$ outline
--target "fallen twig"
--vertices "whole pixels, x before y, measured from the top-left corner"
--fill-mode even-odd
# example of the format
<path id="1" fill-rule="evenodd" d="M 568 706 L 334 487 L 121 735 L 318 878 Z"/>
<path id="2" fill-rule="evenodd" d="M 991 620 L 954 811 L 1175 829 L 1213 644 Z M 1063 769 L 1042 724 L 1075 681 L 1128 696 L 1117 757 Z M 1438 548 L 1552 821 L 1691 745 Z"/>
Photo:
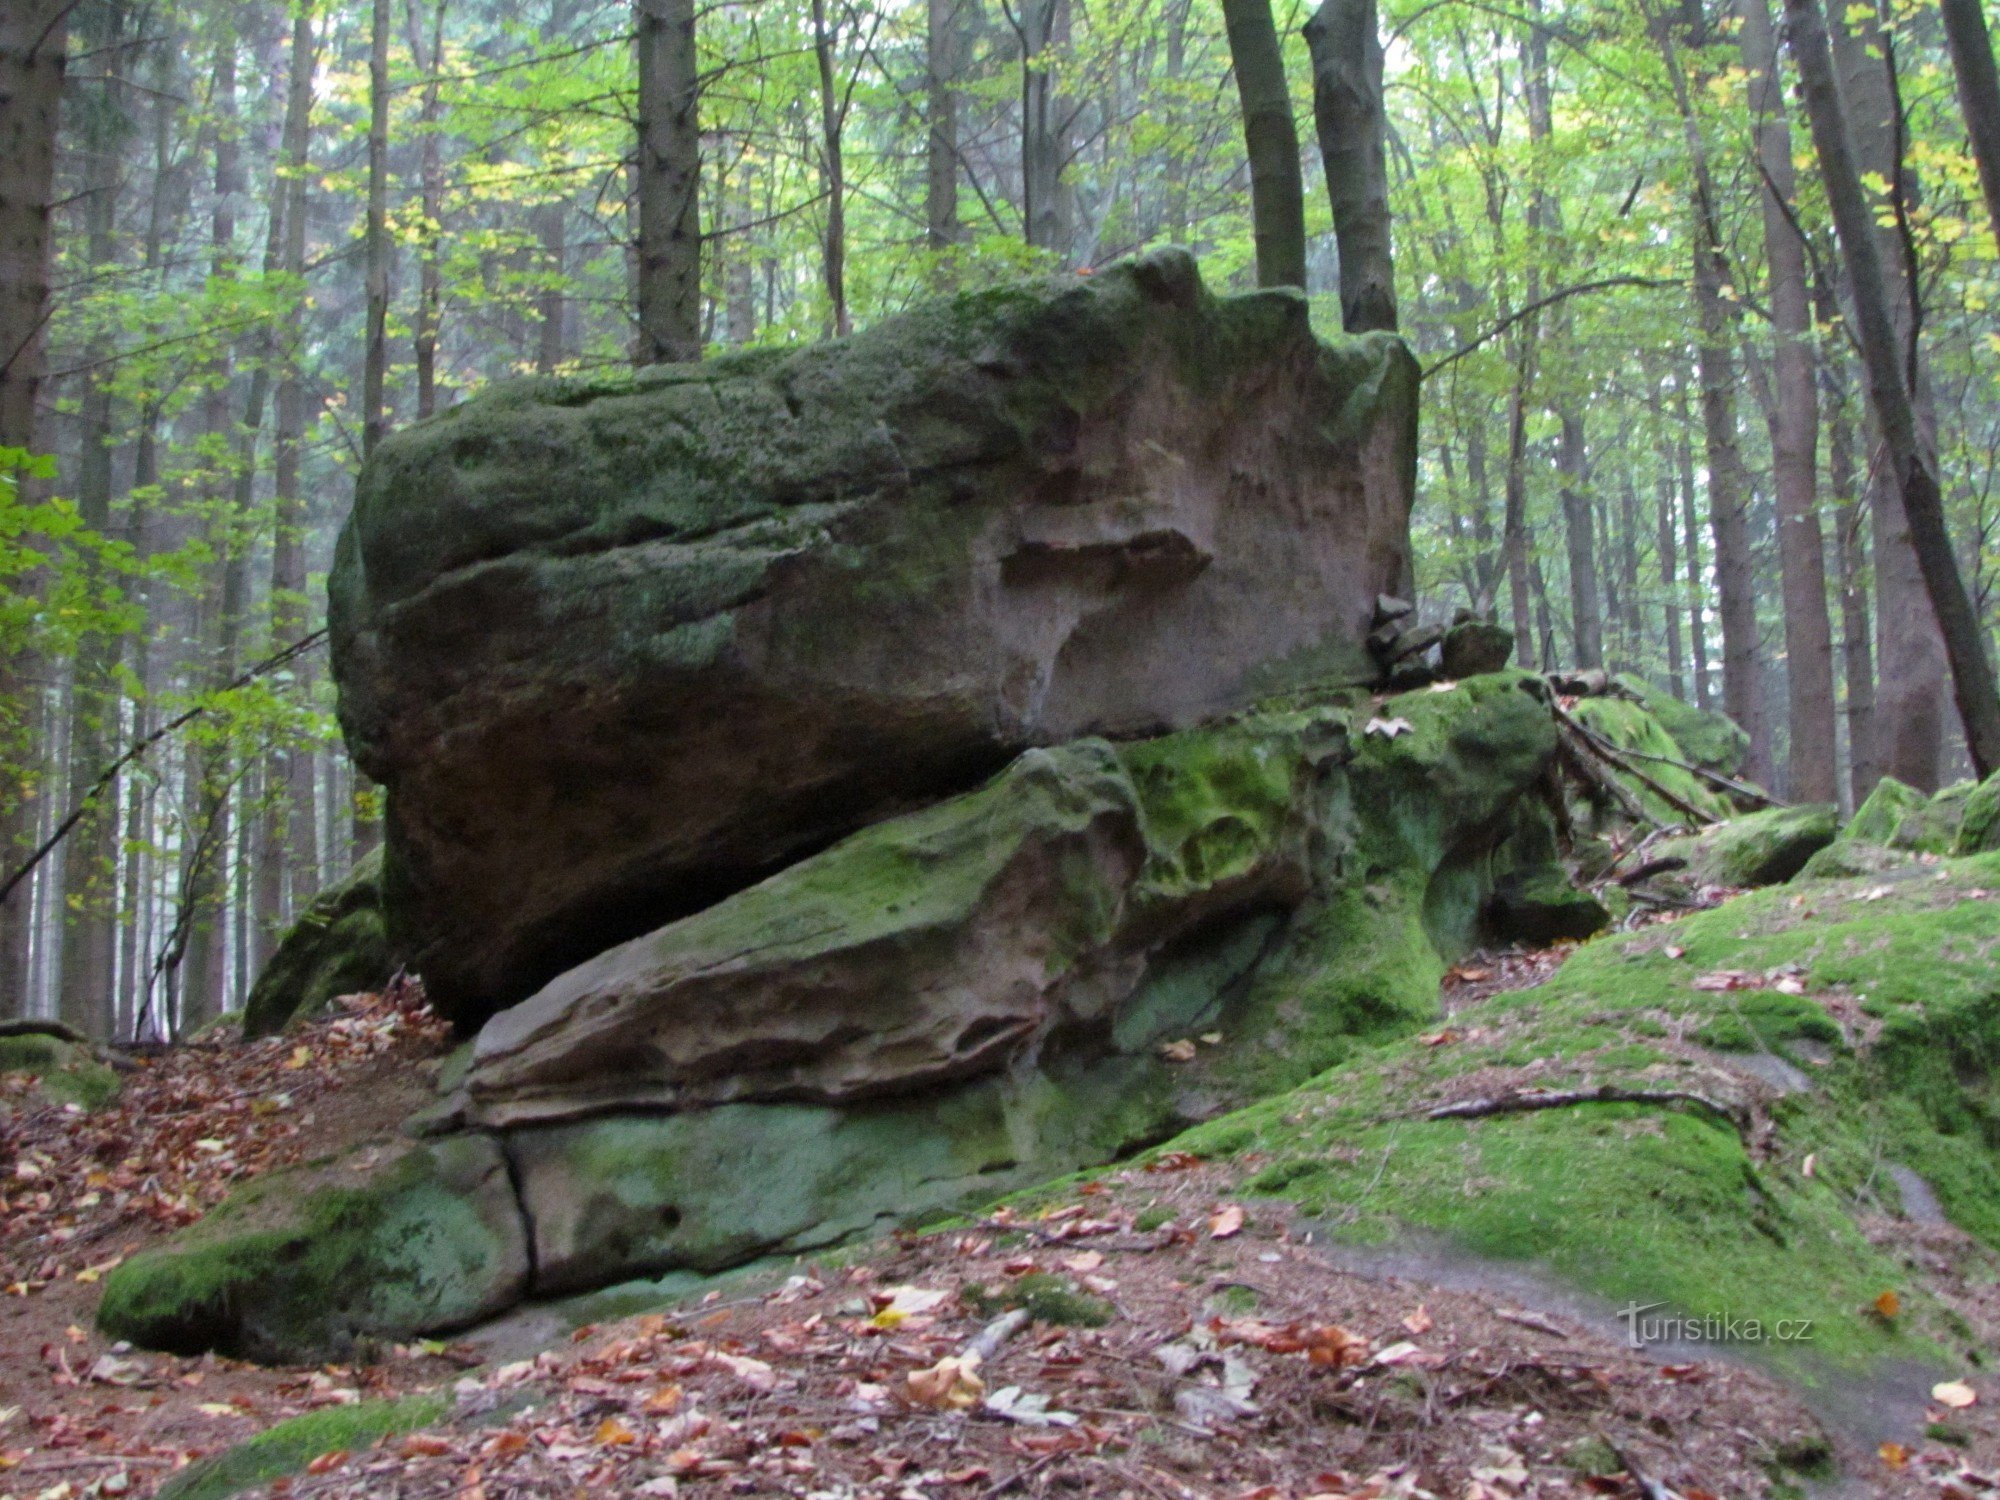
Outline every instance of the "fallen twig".
<path id="1" fill-rule="evenodd" d="M 1570 1337 L 1569 1332 L 1545 1317 L 1527 1310 L 1494 1308 L 1495 1316 L 1505 1321 L 1535 1330 L 1565 1341 Z"/>
<path id="2" fill-rule="evenodd" d="M 1726 1120 L 1741 1133 L 1749 1128 L 1744 1112 L 1705 1095 L 1683 1090 L 1629 1089 L 1609 1084 L 1589 1089 L 1563 1090 L 1520 1090 L 1501 1095 L 1482 1097 L 1436 1106 L 1422 1113 L 1426 1120 L 1471 1119 L 1596 1103 L 1624 1103 L 1662 1105 L 1684 1104 L 1696 1106 Z"/>
<path id="3" fill-rule="evenodd" d="M 1608 764 L 1632 777 L 1676 810 L 1692 819 L 1697 826 L 1715 823 L 1717 819 L 1677 794 L 1633 764 L 1625 751 L 1570 715 L 1557 703 L 1551 702 L 1551 708 L 1559 723 L 1573 732 L 1587 748 Z M 1669 759 L 1648 754 L 1648 759 Z"/>

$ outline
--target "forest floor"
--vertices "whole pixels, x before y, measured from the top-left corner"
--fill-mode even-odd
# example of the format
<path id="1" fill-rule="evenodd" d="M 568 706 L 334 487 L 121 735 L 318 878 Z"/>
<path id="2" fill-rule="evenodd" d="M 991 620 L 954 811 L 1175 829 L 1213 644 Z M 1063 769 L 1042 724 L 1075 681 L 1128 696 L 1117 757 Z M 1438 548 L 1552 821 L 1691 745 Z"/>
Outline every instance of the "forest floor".
<path id="1" fill-rule="evenodd" d="M 245 1045 L 222 1036 L 135 1061 L 116 1106 L 92 1114 L 0 1097 L 0 1500 L 149 1495 L 195 1460 L 234 1448 L 234 1471 L 211 1471 L 190 1500 L 239 1492 L 322 1498 L 786 1494 L 936 1500 L 1087 1494 L 1143 1500 L 1413 1497 L 1520 1500 L 1530 1496 L 1733 1497 L 1769 1494 L 1828 1456 L 1825 1432 L 1794 1391 L 1756 1368 L 1700 1349 L 1632 1349 L 1613 1324 L 1496 1285 L 1440 1284 L 1343 1260 L 1285 1206 L 1237 1196 L 1257 1158 L 1212 1163 L 1174 1152 L 1079 1180 L 938 1233 L 901 1236 L 734 1284 L 691 1304 L 579 1330 L 552 1350 L 502 1363 L 470 1343 L 399 1347 L 369 1366 L 280 1369 L 110 1347 L 92 1328 L 97 1282 L 113 1262 L 199 1215 L 244 1177 L 361 1142 L 424 1101 L 449 1038 L 410 995 L 366 998 L 271 1041 Z M 1831 1445 L 1845 1476 L 1819 1492 L 1963 1499 L 2000 1493 L 2000 1381 L 1979 1380 L 1969 1405 L 1932 1411 L 1932 1427 L 1872 1452 L 1835 1428 Z M 1447 980 L 1448 1015 L 1547 977 L 1560 954 L 1469 958 Z M 1920 1276 L 1949 1264 L 1917 1226 L 1874 1226 Z M 1980 1325 L 1994 1299 L 1958 1289 L 1957 1305 Z M 2000 1346 L 1999 1307 L 1985 1338 Z"/>

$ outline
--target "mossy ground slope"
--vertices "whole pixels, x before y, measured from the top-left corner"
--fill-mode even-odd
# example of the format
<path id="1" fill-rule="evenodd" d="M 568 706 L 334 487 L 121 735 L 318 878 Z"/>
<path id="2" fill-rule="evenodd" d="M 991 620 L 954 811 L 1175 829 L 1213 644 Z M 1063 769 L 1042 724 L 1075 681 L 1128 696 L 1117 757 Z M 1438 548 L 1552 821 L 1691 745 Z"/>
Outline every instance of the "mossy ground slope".
<path id="1" fill-rule="evenodd" d="M 1444 1235 L 1477 1255 L 1542 1262 L 1569 1282 L 1616 1302 L 1664 1303 L 1691 1316 L 1813 1320 L 1810 1343 L 1761 1351 L 1806 1373 L 1886 1356 L 1979 1358 L 1952 1314 L 1911 1290 L 1908 1272 L 1863 1236 L 1856 1213 L 1895 1200 L 1888 1166 L 1910 1167 L 1930 1182 L 1949 1217 L 1989 1245 L 2000 1244 L 2000 1104 L 1992 1068 L 1999 1051 L 2000 858 L 1985 856 L 1914 868 L 1890 883 L 1856 879 L 1771 888 L 1684 920 L 1586 946 L 1551 982 L 1464 1014 L 1452 1031 L 1389 1043 L 1352 1058 L 1293 1092 L 1188 1132 L 1173 1147 L 1260 1160 L 1249 1189 L 1292 1200 L 1350 1241 L 1383 1242 L 1409 1227 Z M 1683 1099 L 1525 1107 L 1480 1118 L 1430 1118 L 1437 1107 L 1602 1087 Z M 1904 1311 L 1893 1319 L 1870 1310 L 1883 1291 L 1899 1291 Z"/>

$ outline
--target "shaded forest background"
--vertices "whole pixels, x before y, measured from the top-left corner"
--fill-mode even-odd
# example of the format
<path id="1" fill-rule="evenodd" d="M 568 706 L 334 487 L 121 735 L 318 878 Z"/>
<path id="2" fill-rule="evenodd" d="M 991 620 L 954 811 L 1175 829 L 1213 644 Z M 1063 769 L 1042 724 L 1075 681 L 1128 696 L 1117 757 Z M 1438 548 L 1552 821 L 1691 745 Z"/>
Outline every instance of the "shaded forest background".
<path id="1" fill-rule="evenodd" d="M 72 829 L 0 903 L 0 1008 L 115 1036 L 182 1034 L 237 1004 L 289 918 L 374 845 L 379 805 L 340 750 L 323 663 L 324 578 L 358 465 L 384 434 L 496 381 L 827 338 L 939 293 L 1042 271 L 1079 273 L 1162 243 L 1194 247 L 1216 290 L 1303 278 L 1323 332 L 1342 327 L 1339 257 L 1301 5 L 1283 0 L 623 0 L 0 0 L 0 88 L 56 114 L 41 196 L 30 151 L 0 147 L 0 758 L 0 866 L 15 872 L 81 808 Z M 1945 654 L 1898 500 L 1898 469 L 1871 420 L 1846 265 L 1778 23 L 1761 0 L 1388 0 L 1381 11 L 1388 190 L 1396 236 L 1392 310 L 1426 371 L 1416 548 L 1424 613 L 1494 612 L 1530 663 L 1632 671 L 1736 716 L 1753 734 L 1751 774 L 1785 796 L 1852 803 L 1886 772 L 1928 789 L 1967 770 Z M 1990 651 L 2000 562 L 1995 241 L 1937 9 L 1868 0 L 1831 11 L 1832 58 L 1921 441 L 1932 449 L 1952 547 Z M 1272 275 L 1287 248 L 1252 221 L 1252 159 L 1262 188 L 1303 182 L 1302 266 Z M 49 298 L 29 301 L 22 224 L 48 204 Z"/>

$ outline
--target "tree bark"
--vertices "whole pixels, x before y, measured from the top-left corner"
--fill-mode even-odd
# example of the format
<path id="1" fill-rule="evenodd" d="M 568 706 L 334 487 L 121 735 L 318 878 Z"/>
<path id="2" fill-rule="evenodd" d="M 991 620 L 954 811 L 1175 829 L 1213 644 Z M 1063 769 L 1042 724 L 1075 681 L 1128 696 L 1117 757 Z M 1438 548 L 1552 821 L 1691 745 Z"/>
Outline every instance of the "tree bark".
<path id="1" fill-rule="evenodd" d="M 1306 287 L 1304 206 L 1299 144 L 1280 44 L 1268 0 L 1223 0 L 1223 14 L 1241 107 L 1250 178 L 1252 217 L 1259 287 Z"/>
<path id="2" fill-rule="evenodd" d="M 701 357 L 701 281 L 699 84 L 694 0 L 636 0 L 636 43 L 639 90 L 637 194 L 638 204 L 638 365 L 695 361 Z"/>
<path id="3" fill-rule="evenodd" d="M 1045 59 L 1048 51 L 1069 41 L 1069 0 L 1022 0 L 1016 28 L 1021 54 L 1022 156 L 1022 208 L 1025 243 L 1066 257 L 1075 229 L 1062 176 L 1071 156 L 1068 134 L 1053 72 Z"/>
<path id="4" fill-rule="evenodd" d="M 1509 589 L 1510 615 L 1516 642 L 1515 661 L 1524 667 L 1538 660 L 1532 631 L 1529 544 L 1526 529 L 1526 410 L 1535 375 L 1533 318 L 1523 330 L 1516 357 L 1514 379 L 1508 406 L 1509 443 L 1505 478 L 1502 546 Z"/>
<path id="5" fill-rule="evenodd" d="M 1776 498 L 1788 689 L 1790 797 L 1795 801 L 1824 803 L 1838 800 L 1836 713 L 1833 686 L 1831 626 L 1827 607 L 1823 536 L 1817 509 L 1817 408 L 1805 247 L 1797 228 L 1791 140 L 1767 0 L 1738 0 L 1743 63 L 1749 76 L 1749 101 L 1763 190 L 1761 195 L 1773 334 L 1774 397 L 1768 420 Z"/>
<path id="6" fill-rule="evenodd" d="M 1398 327 L 1385 158 L 1386 123 L 1383 96 L 1383 53 L 1378 30 L 1375 0 L 1327 0 L 1303 28 L 1312 59 L 1315 116 L 1338 246 L 1343 324 L 1348 333 Z"/>
<path id="7" fill-rule="evenodd" d="M 1940 0 L 1948 49 L 1951 57 L 1963 116 L 1976 161 L 1993 232 L 2000 235 L 2000 80 L 1981 0 Z"/>
<path id="8" fill-rule="evenodd" d="M 448 0 L 436 0 L 427 47 L 423 43 L 416 0 L 408 0 L 405 18 L 411 55 L 426 74 L 419 115 L 419 181 L 423 219 L 419 269 L 419 287 L 412 338 L 416 382 L 415 415 L 420 421 L 436 411 L 436 369 L 442 319 L 441 255 L 444 182 L 440 149 L 442 38 Z M 551 336 L 561 345 L 563 300 L 559 290 L 550 297 L 557 310 L 553 336 L 545 300 L 539 364 L 553 367 L 548 357 Z M 553 212 L 555 234 L 560 244 L 562 205 L 556 204 L 538 210 L 537 217 L 545 247 L 550 233 L 546 217 Z M 383 301 L 386 312 L 386 268 Z M 561 274 L 559 251 L 556 275 Z"/>
<path id="9" fill-rule="evenodd" d="M 1897 334 L 1873 221 L 1850 140 L 1818 0 L 1784 0 L 1792 52 L 1799 67 L 1808 116 L 1836 230 L 1848 270 L 1871 405 L 1886 448 L 1922 576 L 1944 641 L 1968 748 L 1976 772 L 1982 778 L 2000 768 L 2000 699 L 1978 618 L 1959 572 L 1945 522 L 1934 457 L 1921 441 L 1913 400 L 1914 357 L 1907 360 Z"/>

